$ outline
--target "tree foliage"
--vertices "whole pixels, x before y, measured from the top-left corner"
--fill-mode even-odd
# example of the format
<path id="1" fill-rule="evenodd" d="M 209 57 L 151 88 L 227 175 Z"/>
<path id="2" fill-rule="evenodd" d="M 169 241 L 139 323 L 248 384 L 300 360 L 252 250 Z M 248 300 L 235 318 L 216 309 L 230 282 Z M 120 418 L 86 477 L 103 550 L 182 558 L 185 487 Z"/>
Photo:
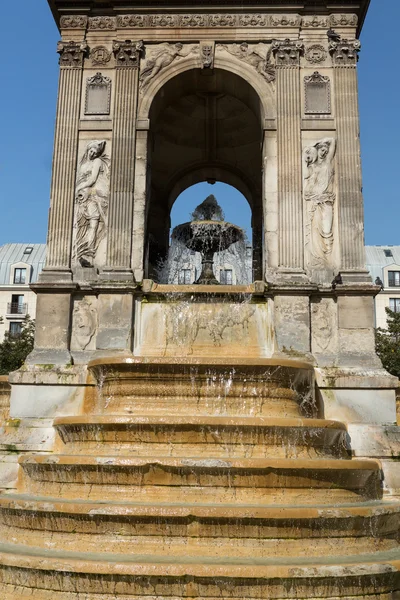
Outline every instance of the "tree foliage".
<path id="1" fill-rule="evenodd" d="M 384 367 L 388 372 L 397 377 L 400 378 L 400 313 L 393 312 L 388 308 L 386 308 L 387 316 L 387 329 L 378 328 L 376 331 L 376 351 L 382 362 Z"/>
<path id="2" fill-rule="evenodd" d="M 11 335 L 9 331 L 5 333 L 3 342 L 0 345 L 0 375 L 7 374 L 20 368 L 28 355 L 33 349 L 34 341 L 35 321 L 31 319 L 28 314 L 23 321 L 21 333 L 17 336 Z"/>

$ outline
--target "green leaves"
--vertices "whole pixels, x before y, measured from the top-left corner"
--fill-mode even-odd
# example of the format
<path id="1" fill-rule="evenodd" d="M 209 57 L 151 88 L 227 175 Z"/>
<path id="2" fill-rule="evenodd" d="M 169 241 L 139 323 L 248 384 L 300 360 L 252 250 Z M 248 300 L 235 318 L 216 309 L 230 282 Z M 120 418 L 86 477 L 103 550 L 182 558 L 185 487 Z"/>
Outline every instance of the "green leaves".
<path id="1" fill-rule="evenodd" d="M 386 370 L 393 375 L 400 378 L 400 313 L 393 312 L 388 308 L 386 308 L 387 316 L 387 329 L 376 328 L 376 351 Z"/>
<path id="2" fill-rule="evenodd" d="M 0 374 L 7 374 L 20 368 L 28 355 L 33 349 L 34 343 L 35 321 L 31 319 L 28 314 L 23 321 L 21 333 L 17 336 L 10 335 L 10 332 L 6 332 L 3 341 L 0 345 Z"/>

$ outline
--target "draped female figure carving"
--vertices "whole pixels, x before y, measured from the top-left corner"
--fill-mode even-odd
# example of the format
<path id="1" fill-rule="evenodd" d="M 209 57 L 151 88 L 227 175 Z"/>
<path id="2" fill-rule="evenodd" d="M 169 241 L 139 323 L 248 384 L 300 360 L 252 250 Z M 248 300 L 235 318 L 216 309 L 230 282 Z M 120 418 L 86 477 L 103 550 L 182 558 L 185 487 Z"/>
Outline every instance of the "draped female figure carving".
<path id="1" fill-rule="evenodd" d="M 333 228 L 334 218 L 334 208 L 336 197 L 334 189 L 335 170 L 333 165 L 336 149 L 336 140 L 332 138 L 324 138 L 314 145 L 306 148 L 304 154 L 305 163 L 304 192 L 308 215 L 306 238 L 306 244 L 309 250 L 312 266 L 324 267 L 329 261 L 329 257 L 332 253 L 334 238 Z"/>
<path id="2" fill-rule="evenodd" d="M 76 227 L 75 250 L 76 257 L 82 267 L 92 267 L 98 247 L 106 232 L 106 215 L 108 207 L 109 187 L 109 159 L 104 153 L 106 142 L 94 140 L 88 144 L 79 165 L 76 187 Z"/>

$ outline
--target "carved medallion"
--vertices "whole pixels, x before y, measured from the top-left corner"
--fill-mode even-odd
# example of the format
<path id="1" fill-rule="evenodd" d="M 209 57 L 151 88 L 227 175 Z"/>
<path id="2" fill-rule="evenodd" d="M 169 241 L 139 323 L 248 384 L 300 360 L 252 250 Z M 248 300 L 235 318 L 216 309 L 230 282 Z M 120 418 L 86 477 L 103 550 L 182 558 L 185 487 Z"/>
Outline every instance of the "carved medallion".
<path id="1" fill-rule="evenodd" d="M 105 46 L 97 46 L 90 51 L 90 56 L 93 66 L 105 66 L 111 59 L 111 54 Z"/>
<path id="2" fill-rule="evenodd" d="M 315 44 L 308 47 L 305 53 L 305 57 L 308 62 L 312 64 L 316 64 L 324 62 L 327 56 L 327 52 L 323 46 L 319 44 Z"/>

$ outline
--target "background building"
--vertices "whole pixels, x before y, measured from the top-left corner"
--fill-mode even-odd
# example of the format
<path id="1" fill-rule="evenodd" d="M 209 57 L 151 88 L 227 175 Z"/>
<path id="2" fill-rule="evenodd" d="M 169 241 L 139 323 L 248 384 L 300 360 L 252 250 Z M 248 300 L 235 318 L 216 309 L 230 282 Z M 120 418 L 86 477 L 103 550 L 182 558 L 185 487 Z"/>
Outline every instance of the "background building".
<path id="1" fill-rule="evenodd" d="M 29 285 L 37 281 L 38 276 L 44 265 L 46 249 L 46 244 L 12 243 L 0 246 L 0 316 L 4 319 L 0 325 L 0 341 L 3 340 L 5 331 L 9 331 L 16 336 L 21 330 L 22 322 L 28 313 L 34 320 L 36 313 L 36 294 L 30 290 Z"/>
<path id="2" fill-rule="evenodd" d="M 382 289 L 375 299 L 375 327 L 386 328 L 387 321 L 385 308 L 388 307 L 395 312 L 400 312 L 400 246 L 389 246 L 366 246 L 366 258 L 367 268 L 370 272 L 374 282 L 382 285 Z"/>

